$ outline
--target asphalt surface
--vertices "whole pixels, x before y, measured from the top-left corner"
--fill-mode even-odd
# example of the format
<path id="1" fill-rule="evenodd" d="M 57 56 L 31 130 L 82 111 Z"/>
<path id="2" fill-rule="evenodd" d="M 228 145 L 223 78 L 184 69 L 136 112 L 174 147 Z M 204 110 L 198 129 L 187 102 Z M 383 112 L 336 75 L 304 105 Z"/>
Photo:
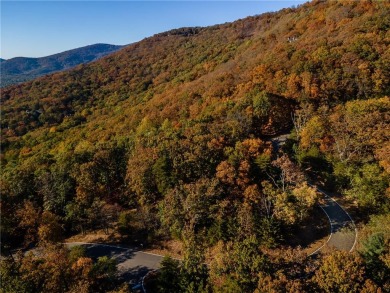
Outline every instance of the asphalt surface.
<path id="1" fill-rule="evenodd" d="M 107 256 L 116 260 L 119 277 L 131 284 L 133 288 L 141 285 L 143 277 L 149 272 L 158 269 L 163 256 L 145 252 L 138 248 L 129 248 L 118 246 L 95 243 L 73 242 L 71 243 L 63 243 L 69 248 L 82 245 L 86 247 L 86 254 L 93 259 L 103 256 Z M 326 242 L 309 255 L 314 255 L 328 247 L 332 247 L 338 250 L 352 251 L 356 245 L 357 237 L 357 229 L 352 219 L 346 211 L 332 198 L 323 191 L 318 188 L 313 186 L 325 196 L 323 202 L 320 206 L 327 216 L 331 227 L 329 236 Z M 272 139 L 271 142 L 279 149 L 286 141 L 288 135 L 282 135 Z"/>
<path id="2" fill-rule="evenodd" d="M 163 256 L 153 254 L 142 251 L 136 248 L 129 248 L 103 244 L 79 242 L 65 243 L 65 245 L 70 248 L 74 246 L 86 246 L 86 254 L 93 259 L 103 256 L 107 256 L 116 260 L 118 269 L 119 277 L 131 284 L 135 285 L 141 283 L 143 277 L 150 271 L 158 269 Z"/>
<path id="3" fill-rule="evenodd" d="M 69 248 L 80 245 L 85 246 L 87 256 L 96 259 L 102 256 L 108 256 L 116 260 L 118 269 L 119 277 L 133 285 L 140 284 L 144 276 L 149 272 L 158 269 L 163 256 L 145 252 L 137 248 L 131 248 L 95 243 L 74 242 L 72 243 L 65 243 Z M 357 229 L 351 217 L 337 202 L 323 191 L 318 188 L 316 189 L 324 195 L 323 202 L 319 205 L 327 216 L 331 227 L 329 237 L 325 243 L 309 255 L 314 255 L 329 247 L 339 250 L 352 251 L 356 245 L 357 237 Z"/>
<path id="4" fill-rule="evenodd" d="M 330 229 L 329 236 L 325 243 L 309 255 L 316 254 L 328 248 L 332 248 L 351 252 L 355 247 L 357 239 L 357 230 L 352 218 L 350 216 L 335 200 L 322 190 L 312 185 L 319 192 L 323 194 L 323 201 L 320 205 L 321 208 L 327 216 L 330 224 Z M 274 152 L 279 152 L 281 148 L 285 143 L 290 135 L 288 133 L 271 138 L 270 140 L 274 148 Z"/>
<path id="5" fill-rule="evenodd" d="M 275 152 L 277 152 L 281 149 L 279 148 L 284 145 L 290 135 L 291 134 L 285 134 L 281 135 L 274 137 L 270 139 L 271 142 Z"/>
<path id="6" fill-rule="evenodd" d="M 323 191 L 317 188 L 318 191 L 324 195 L 323 199 L 323 203 L 319 204 L 321 208 L 327 216 L 330 223 L 330 233 L 328 238 L 326 242 L 320 247 L 314 251 L 311 255 L 315 254 L 326 248 L 334 248 L 338 250 L 342 250 L 351 252 L 355 247 L 357 239 L 357 230 L 355 225 L 352 219 L 348 213 L 332 198 Z"/>
<path id="7" fill-rule="evenodd" d="M 130 284 L 134 288 L 141 288 L 142 280 L 148 272 L 158 269 L 163 256 L 145 252 L 137 248 L 129 248 L 111 245 L 94 243 L 75 242 L 71 243 L 65 243 L 66 246 L 70 247 L 81 245 L 86 247 L 86 255 L 96 260 L 98 257 L 107 256 L 116 260 L 119 277 Z M 320 247 L 310 254 L 311 257 L 330 247 L 338 250 L 351 251 L 354 249 L 357 239 L 357 229 L 351 217 L 337 202 L 323 191 L 317 188 L 317 190 L 324 195 L 323 202 L 319 205 L 327 216 L 331 227 L 329 236 L 326 242 Z"/>

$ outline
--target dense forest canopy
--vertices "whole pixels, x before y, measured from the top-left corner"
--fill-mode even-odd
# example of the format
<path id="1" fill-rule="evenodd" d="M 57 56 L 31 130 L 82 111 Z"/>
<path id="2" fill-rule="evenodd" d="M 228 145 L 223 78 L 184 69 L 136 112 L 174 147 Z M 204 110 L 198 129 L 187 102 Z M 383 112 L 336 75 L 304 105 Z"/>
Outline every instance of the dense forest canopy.
<path id="1" fill-rule="evenodd" d="M 204 28 L 183 28 L 152 36 L 97 61 L 66 72 L 53 74 L 1 90 L 1 173 L 2 251 L 38 243 L 44 245 L 61 241 L 62 237 L 99 228 L 114 227 L 131 241 L 140 236 L 146 244 L 170 238 L 180 240 L 185 247 L 184 262 L 180 264 L 170 259 L 164 260 L 158 292 L 166 292 L 164 276 L 178 275 L 177 292 L 252 292 L 280 292 L 379 292 L 388 290 L 390 232 L 383 227 L 389 220 L 390 125 L 389 72 L 390 3 L 384 1 L 314 1 L 300 6 Z M 340 193 L 355 209 L 364 231 L 358 250 L 352 253 L 335 252 L 316 260 L 308 259 L 298 250 L 286 247 L 286 241 L 314 212 L 320 196 L 309 183 L 321 184 L 328 190 Z M 76 261 L 62 252 L 66 278 L 85 268 L 93 273 L 80 275 L 80 283 L 60 287 L 69 290 L 83 286 L 92 292 L 112 290 L 98 282 L 112 277 L 100 274 L 99 263 L 93 264 L 81 253 Z M 49 291 L 56 286 L 55 280 L 37 282 L 23 270 L 34 261 L 26 258 L 21 265 L 7 264 L 2 270 L 2 278 L 9 280 L 15 275 L 26 284 L 25 292 Z M 281 149 L 269 140 L 273 137 L 289 133 L 290 137 Z M 206 250 L 214 251 L 215 261 L 208 267 L 203 266 Z M 49 250 L 46 262 L 52 257 Z"/>

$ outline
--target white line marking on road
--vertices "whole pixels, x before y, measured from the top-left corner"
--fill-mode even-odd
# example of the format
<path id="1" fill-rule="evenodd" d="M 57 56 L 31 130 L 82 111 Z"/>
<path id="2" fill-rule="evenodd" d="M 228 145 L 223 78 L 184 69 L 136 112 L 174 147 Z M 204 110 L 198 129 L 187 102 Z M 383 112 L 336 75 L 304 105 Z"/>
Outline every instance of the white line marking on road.
<path id="1" fill-rule="evenodd" d="M 330 225 L 330 234 L 327 240 L 323 245 L 318 248 L 313 252 L 310 254 L 308 255 L 311 256 L 315 254 L 324 247 L 326 246 L 326 245 L 330 240 L 332 236 L 333 232 L 334 228 L 333 230 L 333 225 L 331 220 L 329 216 L 326 212 L 324 208 L 321 206 L 319 206 L 323 211 L 328 218 Z"/>
<path id="2" fill-rule="evenodd" d="M 150 255 L 157 256 L 162 258 L 166 256 L 167 256 L 169 255 L 162 255 L 149 252 L 145 251 L 137 251 L 139 252 Z M 169 256 L 171 258 L 177 260 L 181 261 L 183 260 L 175 257 Z"/>
<path id="3" fill-rule="evenodd" d="M 320 189 L 316 187 L 319 192 L 320 192 L 331 199 L 332 200 L 345 212 L 351 221 L 353 225 L 355 233 L 355 239 L 352 247 L 349 252 L 352 252 L 354 249 L 357 243 L 358 235 L 358 230 L 355 223 L 350 215 L 337 201 Z"/>
<path id="4" fill-rule="evenodd" d="M 67 243 L 63 243 L 61 244 L 68 245 L 72 245 L 74 244 L 79 245 L 77 244 L 82 245 L 96 245 L 108 247 L 119 249 L 128 250 L 132 249 L 131 248 L 127 248 L 118 246 L 110 245 L 100 243 L 96 243 L 80 242 L 65 242 Z M 135 250 L 138 248 L 134 248 Z"/>
<path id="5" fill-rule="evenodd" d="M 354 227 L 355 235 L 355 237 L 353 245 L 349 252 L 352 252 L 354 249 L 357 243 L 358 235 L 358 231 L 355 223 L 349 213 L 333 198 L 316 186 L 309 183 L 307 184 L 315 188 L 316 188 L 317 191 L 321 193 L 327 198 L 331 200 L 337 204 L 347 215 L 351 221 Z M 325 210 L 321 205 L 319 205 L 320 207 L 324 212 L 327 216 L 329 220 L 331 227 L 331 233 L 327 241 L 320 247 L 310 254 L 308 255 L 310 256 L 316 253 L 326 245 L 330 240 L 334 230 L 332 222 L 329 216 Z"/>

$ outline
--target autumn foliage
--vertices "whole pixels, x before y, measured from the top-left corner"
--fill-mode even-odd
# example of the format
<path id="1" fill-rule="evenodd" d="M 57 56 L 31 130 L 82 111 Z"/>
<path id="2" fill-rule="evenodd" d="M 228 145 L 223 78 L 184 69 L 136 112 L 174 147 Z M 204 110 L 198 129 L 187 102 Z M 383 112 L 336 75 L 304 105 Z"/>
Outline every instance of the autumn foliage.
<path id="1" fill-rule="evenodd" d="M 387 1 L 314 1 L 298 7 L 251 17 L 234 22 L 205 28 L 185 28 L 155 35 L 93 63 L 3 89 L 1 95 L 1 175 L 2 251 L 15 247 L 40 244 L 49 245 L 63 237 L 96 229 L 117 230 L 130 242 L 139 237 L 146 244 L 166 239 L 176 239 L 186 244 L 186 258 L 183 267 L 167 259 L 163 276 L 181 275 L 182 283 L 174 285 L 184 292 L 314 292 L 376 292 L 386 285 L 382 275 L 388 271 L 388 251 L 370 259 L 366 254 L 333 253 L 314 263 L 304 257 L 299 249 L 287 252 L 286 231 L 293 231 L 313 216 L 320 196 L 309 183 L 314 182 L 338 193 L 357 210 L 362 225 L 370 220 L 370 216 L 388 215 L 390 198 L 389 187 L 389 59 L 388 38 L 390 7 Z M 66 274 L 78 274 L 77 286 L 84 286 L 93 267 L 88 258 L 81 258 L 67 266 Z M 215 259 L 210 269 L 204 267 L 204 251 L 214 249 Z M 35 259 L 26 261 L 32 272 L 40 274 Z M 291 133 L 283 146 L 271 138 Z M 378 272 L 370 274 L 370 260 L 380 264 Z M 378 244 L 385 252 L 389 242 L 383 241 Z M 41 277 L 27 275 L 27 279 L 34 282 Z M 43 286 L 59 286 L 54 278 L 52 283 Z M 22 272 L 22 267 L 11 269 Z"/>

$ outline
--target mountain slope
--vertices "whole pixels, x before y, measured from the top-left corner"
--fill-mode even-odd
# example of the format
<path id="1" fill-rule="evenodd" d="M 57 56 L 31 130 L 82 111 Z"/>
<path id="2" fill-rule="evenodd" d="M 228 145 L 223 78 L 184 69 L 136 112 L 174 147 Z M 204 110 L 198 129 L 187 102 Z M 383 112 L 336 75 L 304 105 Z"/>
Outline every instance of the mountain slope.
<path id="1" fill-rule="evenodd" d="M 364 216 L 389 212 L 389 152 L 390 146 L 389 53 L 390 3 L 383 1 L 314 1 L 299 7 L 247 18 L 230 23 L 203 28 L 183 28 L 152 36 L 92 63 L 1 89 L 1 124 L 2 246 L 15 247 L 21 243 L 42 241 L 66 233 L 70 234 L 99 228 L 118 227 L 118 231 L 137 243 L 152 243 L 161 239 L 182 239 L 201 265 L 205 261 L 199 257 L 207 248 L 216 247 L 217 260 L 229 259 L 229 263 L 218 263 L 209 267 L 221 282 L 235 281 L 230 284 L 214 283 L 220 293 L 233 284 L 233 291 L 253 292 L 257 288 L 282 276 L 286 287 L 278 291 L 288 291 L 288 281 L 308 282 L 307 287 L 293 287 L 300 292 L 322 291 L 305 278 L 309 272 L 290 259 L 276 267 L 260 247 L 280 247 L 311 219 L 320 216 L 313 210 L 319 195 L 306 183 L 306 177 L 343 193 L 343 199 L 356 203 L 357 214 Z M 287 133 L 292 133 L 280 152 L 272 147 L 271 137 Z M 363 285 L 359 274 L 358 280 L 347 280 L 353 288 L 346 291 L 358 292 Z M 382 281 L 380 271 L 374 281 L 380 285 Z M 300 250 L 296 261 L 306 259 Z M 59 233 L 46 233 L 57 226 Z"/>
<path id="2" fill-rule="evenodd" d="M 19 135 L 32 128 L 60 125 L 66 111 L 79 114 L 84 110 L 110 109 L 121 106 L 123 111 L 133 112 L 126 124 L 133 128 L 146 114 L 159 123 L 166 118 L 179 119 L 178 114 L 190 117 L 204 116 L 207 107 L 219 107 L 230 102 L 243 103 L 245 97 L 253 91 L 261 91 L 296 102 L 306 101 L 315 104 L 333 104 L 351 99 L 368 97 L 388 93 L 388 52 L 385 41 L 388 17 L 381 12 L 387 9 L 386 3 L 366 4 L 345 4 L 337 2 L 331 4 L 317 3 L 304 6 L 297 10 L 286 9 L 278 13 L 249 18 L 229 24 L 200 29 L 191 29 L 191 34 L 183 34 L 180 30 L 158 35 L 129 46 L 119 52 L 92 64 L 68 72 L 56 74 L 25 84 L 4 89 L 2 97 L 4 115 L 2 129 L 10 127 Z M 23 119 L 17 112 L 42 108 L 45 115 L 38 120 Z M 125 113 L 110 113 L 110 119 Z M 362 9 L 364 5 L 372 6 L 367 12 Z M 156 112 L 157 107 L 162 111 Z"/>
<path id="3" fill-rule="evenodd" d="M 21 83 L 19 82 L 30 80 L 42 75 L 71 68 L 80 64 L 90 62 L 100 58 L 106 55 L 114 52 L 123 47 L 120 46 L 106 44 L 96 44 L 87 46 L 40 58 L 36 58 L 18 57 L 6 60 L 2 60 L 1 65 L 1 86 L 3 87 L 15 83 Z"/>

